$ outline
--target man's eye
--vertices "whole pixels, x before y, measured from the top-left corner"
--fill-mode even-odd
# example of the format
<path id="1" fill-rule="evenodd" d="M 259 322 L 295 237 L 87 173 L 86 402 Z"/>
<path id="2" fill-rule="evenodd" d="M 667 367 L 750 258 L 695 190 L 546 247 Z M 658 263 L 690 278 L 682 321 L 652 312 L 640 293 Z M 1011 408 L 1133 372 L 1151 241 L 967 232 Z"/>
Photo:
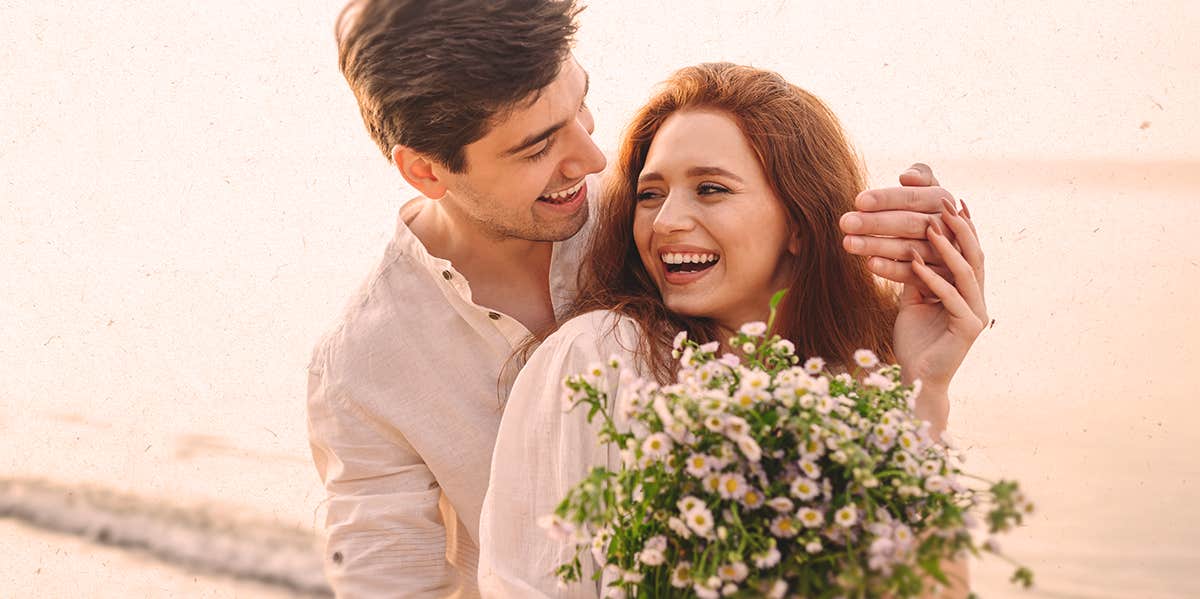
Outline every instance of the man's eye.
<path id="1" fill-rule="evenodd" d="M 547 142 L 543 148 L 537 152 L 533 154 L 526 157 L 525 160 L 532 162 L 535 162 L 545 157 L 553 145 L 553 143 L 551 140 L 547 140 Z"/>

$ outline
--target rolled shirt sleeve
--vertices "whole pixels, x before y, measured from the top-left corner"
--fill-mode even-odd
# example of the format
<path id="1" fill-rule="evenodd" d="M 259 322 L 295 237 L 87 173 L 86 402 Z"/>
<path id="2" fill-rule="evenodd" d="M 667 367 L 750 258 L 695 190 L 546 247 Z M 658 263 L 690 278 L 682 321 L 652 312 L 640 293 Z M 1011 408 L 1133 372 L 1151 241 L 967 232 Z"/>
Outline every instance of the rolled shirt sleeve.
<path id="1" fill-rule="evenodd" d="M 309 369 L 308 418 L 310 444 L 315 464 L 328 494 L 323 561 L 327 578 L 338 598 L 379 597 L 463 597 L 461 576 L 446 558 L 446 534 L 439 487 L 431 471 L 398 431 L 382 429 L 345 394 L 329 395 L 320 370 Z"/>

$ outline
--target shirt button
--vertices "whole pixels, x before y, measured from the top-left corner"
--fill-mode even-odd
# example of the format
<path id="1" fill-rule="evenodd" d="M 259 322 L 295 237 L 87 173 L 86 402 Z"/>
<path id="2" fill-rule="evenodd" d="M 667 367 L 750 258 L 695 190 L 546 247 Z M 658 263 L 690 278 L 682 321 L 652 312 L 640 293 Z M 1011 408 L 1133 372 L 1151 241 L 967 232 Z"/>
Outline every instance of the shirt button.
<path id="1" fill-rule="evenodd" d="M 488 316 L 493 320 L 499 320 L 501 319 L 501 315 L 493 311 L 494 312 L 489 312 Z"/>
<path id="2" fill-rule="evenodd" d="M 449 280 L 451 280 L 453 276 L 451 272 L 447 270 L 442 272 L 444 279 Z"/>

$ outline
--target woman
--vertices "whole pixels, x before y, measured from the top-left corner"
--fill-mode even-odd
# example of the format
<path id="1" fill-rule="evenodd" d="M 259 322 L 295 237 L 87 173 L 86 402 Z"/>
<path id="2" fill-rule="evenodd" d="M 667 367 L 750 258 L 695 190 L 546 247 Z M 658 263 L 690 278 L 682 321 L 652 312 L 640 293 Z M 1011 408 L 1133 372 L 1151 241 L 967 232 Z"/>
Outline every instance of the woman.
<path id="1" fill-rule="evenodd" d="M 903 366 L 906 379 L 920 378 L 924 384 L 917 412 L 932 423 L 935 435 L 944 429 L 949 408 L 948 383 L 987 320 L 982 288 L 983 256 L 968 213 L 947 205 L 940 222 L 931 221 L 928 237 L 952 275 L 953 284 L 924 264 L 922 256 L 914 251 L 914 270 L 937 299 L 926 299 L 915 286 L 906 285 L 897 302 L 894 292 L 879 285 L 859 258 L 843 252 L 836 223 L 865 185 L 858 163 L 833 114 L 816 98 L 769 72 L 727 64 L 706 64 L 679 70 L 637 115 L 624 141 L 587 258 L 579 302 L 572 318 L 540 345 L 516 379 L 500 429 L 481 521 L 480 589 L 487 597 L 597 596 L 596 586 L 586 583 L 559 590 L 553 570 L 573 555 L 571 549 L 548 538 L 536 524 L 595 465 L 619 468 L 617 450 L 599 446 L 584 409 L 565 413 L 560 399 L 563 379 L 615 354 L 644 374 L 665 381 L 674 377 L 669 351 L 674 334 L 683 329 L 697 342 L 724 341 L 745 322 L 767 320 L 770 296 L 787 287 L 775 332 L 794 342 L 798 356 L 823 356 L 834 366 L 848 364 L 855 349 L 866 347 Z M 583 580 L 589 581 L 595 565 L 584 564 Z"/>

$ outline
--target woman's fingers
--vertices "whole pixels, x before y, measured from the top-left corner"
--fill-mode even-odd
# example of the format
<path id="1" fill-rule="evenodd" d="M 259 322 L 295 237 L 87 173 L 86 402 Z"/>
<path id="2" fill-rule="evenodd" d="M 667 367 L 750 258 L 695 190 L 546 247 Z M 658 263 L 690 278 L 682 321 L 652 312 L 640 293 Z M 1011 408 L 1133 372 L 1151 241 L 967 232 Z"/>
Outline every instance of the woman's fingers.
<path id="1" fill-rule="evenodd" d="M 953 316 L 966 322 L 975 324 L 972 328 L 978 334 L 982 329 L 983 325 L 981 320 L 954 286 L 936 273 L 925 264 L 919 254 L 914 252 L 912 266 L 914 271 L 942 303 L 945 308 Z"/>
<path id="2" fill-rule="evenodd" d="M 978 317 L 982 320 L 986 320 L 986 306 L 981 285 L 976 274 L 982 270 L 982 253 L 974 236 L 961 218 L 953 214 L 950 207 L 944 207 L 942 216 L 945 226 L 957 227 L 960 232 L 959 240 L 963 247 L 962 254 L 941 234 L 940 227 L 931 227 L 930 235 L 931 243 L 942 255 L 943 261 L 954 275 L 954 285 L 959 292 Z M 972 264 L 964 255 L 969 251 L 976 264 Z"/>
<path id="3" fill-rule="evenodd" d="M 932 295 L 931 291 L 920 277 L 916 275 L 912 267 L 911 254 L 905 256 L 905 260 L 900 261 L 877 257 L 868 258 L 867 267 L 872 273 L 883 278 L 906 285 L 915 285 L 924 293 Z M 946 267 L 932 264 L 926 264 L 940 276 L 949 280 L 953 280 L 953 275 Z"/>
<path id="4" fill-rule="evenodd" d="M 956 241 L 955 245 L 971 267 L 981 290 L 985 288 L 985 257 L 977 234 L 972 223 L 964 215 L 968 212 L 965 208 L 960 212 L 956 211 L 951 203 L 947 201 L 944 206 L 942 217 L 943 222 L 954 234 Z"/>

